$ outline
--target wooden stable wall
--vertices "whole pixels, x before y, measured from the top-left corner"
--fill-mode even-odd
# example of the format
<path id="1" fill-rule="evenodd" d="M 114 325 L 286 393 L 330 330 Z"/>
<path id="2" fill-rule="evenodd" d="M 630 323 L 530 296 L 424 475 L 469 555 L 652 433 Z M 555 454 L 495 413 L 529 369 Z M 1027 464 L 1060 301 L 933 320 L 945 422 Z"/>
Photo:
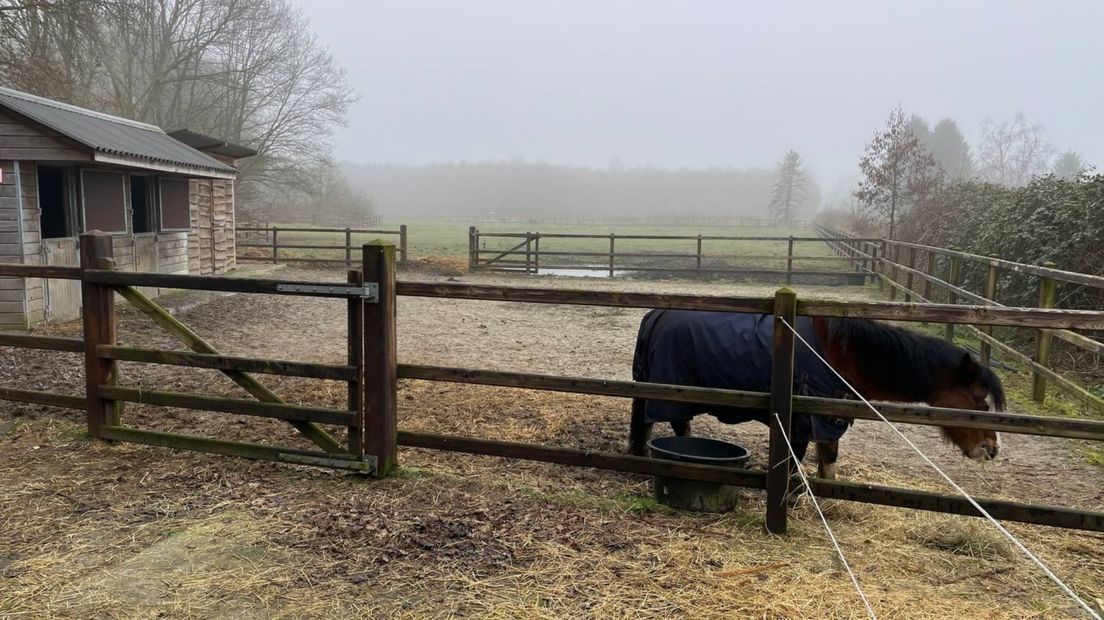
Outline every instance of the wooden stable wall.
<path id="1" fill-rule="evenodd" d="M 207 180 L 193 179 L 190 184 L 191 230 L 188 234 L 188 271 L 195 274 L 208 275 L 224 273 L 236 266 L 235 257 L 234 182 L 230 180 Z"/>
<path id="2" fill-rule="evenodd" d="M 79 254 L 76 237 L 41 240 L 36 165 L 35 161 L 20 161 L 16 172 L 16 162 L 1 162 L 3 181 L 0 185 L 0 261 L 34 265 L 77 266 Z M 0 329 L 21 329 L 44 320 L 69 320 L 79 316 L 79 287 L 70 281 L 8 277 L 0 279 Z M 171 233 L 122 234 L 112 236 L 114 259 L 119 270 L 177 274 L 188 274 L 188 232 Z M 132 227 L 130 208 L 126 212 L 128 230 Z"/>

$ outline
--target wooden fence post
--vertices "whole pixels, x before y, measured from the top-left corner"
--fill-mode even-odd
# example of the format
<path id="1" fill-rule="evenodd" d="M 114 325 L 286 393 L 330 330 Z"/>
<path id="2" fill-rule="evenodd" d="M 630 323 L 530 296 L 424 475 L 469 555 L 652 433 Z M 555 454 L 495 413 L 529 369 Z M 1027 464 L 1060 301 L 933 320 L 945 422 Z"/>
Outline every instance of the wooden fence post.
<path id="1" fill-rule="evenodd" d="M 539 233 L 533 235 L 533 274 L 539 275 L 541 271 L 541 234 Z"/>
<path id="2" fill-rule="evenodd" d="M 477 268 L 478 258 L 478 232 L 476 226 L 470 226 L 469 228 L 468 269 L 469 273 L 475 272 Z"/>
<path id="3" fill-rule="evenodd" d="M 925 270 L 926 275 L 930 277 L 934 275 L 935 267 L 935 260 L 936 256 L 934 252 L 929 250 L 927 253 L 926 269 Z M 925 279 L 924 288 L 924 298 L 930 301 L 932 298 L 932 281 L 929 279 Z"/>
<path id="4" fill-rule="evenodd" d="M 352 237 L 351 228 L 347 227 L 345 229 L 345 263 L 347 268 L 351 268 L 352 264 Z"/>
<path id="5" fill-rule="evenodd" d="M 947 282 L 953 286 L 959 286 L 960 280 L 960 262 L 959 257 L 951 254 L 948 270 Z M 949 323 L 945 325 L 945 339 L 949 342 L 953 343 L 954 339 L 954 324 Z M 952 291 L 948 291 L 948 304 L 957 304 L 957 295 Z"/>
<path id="6" fill-rule="evenodd" d="M 101 358 L 97 353 L 97 345 L 116 345 L 116 330 L 114 292 L 112 288 L 90 282 L 82 276 L 81 284 L 84 339 L 86 396 L 88 434 L 94 438 L 100 438 L 103 425 L 119 425 L 121 414 L 121 403 L 100 397 L 99 386 L 118 383 L 116 361 Z M 111 236 L 98 232 L 80 235 L 80 266 L 82 270 L 97 269 L 111 269 L 113 265 L 113 252 Z"/>
<path id="7" fill-rule="evenodd" d="M 615 242 L 615 234 L 611 232 L 609 240 L 609 265 L 608 269 L 609 277 L 613 278 L 615 270 L 614 262 Z"/>
<path id="8" fill-rule="evenodd" d="M 702 236 L 700 233 L 697 237 L 696 254 L 696 270 L 699 276 L 700 276 L 702 269 Z"/>
<path id="9" fill-rule="evenodd" d="M 794 237 L 789 235 L 787 249 L 787 257 L 786 280 L 787 284 L 792 283 L 793 269 L 793 257 Z"/>
<path id="10" fill-rule="evenodd" d="M 278 229 L 275 225 L 272 228 L 272 263 L 277 263 L 278 251 Z"/>
<path id="11" fill-rule="evenodd" d="M 893 258 L 891 262 L 890 273 L 890 280 L 895 283 L 897 282 L 899 273 L 897 265 L 899 264 L 900 256 L 900 246 L 894 244 L 891 246 L 893 249 Z M 890 301 L 896 301 L 898 287 L 890 285 Z"/>
<path id="12" fill-rule="evenodd" d="M 1039 308 L 1054 308 L 1056 300 L 1056 283 L 1054 279 L 1044 276 L 1040 276 L 1039 289 Z M 1036 351 L 1035 360 L 1038 364 L 1046 366 L 1049 361 L 1052 341 L 1052 335 L 1048 331 L 1040 329 L 1036 333 Z M 1033 400 L 1039 403 L 1044 402 L 1046 393 L 1046 378 L 1037 371 L 1033 369 Z M 1043 263 L 1043 267 L 1052 268 L 1057 267 L 1054 263 L 1048 261 Z"/>
<path id="13" fill-rule="evenodd" d="M 532 273 L 531 266 L 532 257 L 531 256 L 532 233 L 527 231 L 525 241 L 525 273 L 528 275 Z"/>
<path id="14" fill-rule="evenodd" d="M 395 245 L 384 241 L 374 241 L 363 246 L 363 278 L 367 283 L 375 282 L 378 286 L 378 303 L 364 303 L 363 316 L 363 338 L 364 376 L 362 382 L 363 405 L 365 412 L 365 450 L 377 459 L 376 477 L 385 477 L 397 464 L 397 364 L 396 339 Z"/>
<path id="15" fill-rule="evenodd" d="M 796 327 L 796 292 L 784 287 L 777 292 L 775 298 L 770 407 L 769 456 L 767 474 L 766 530 L 773 534 L 785 534 L 787 526 L 787 506 L 790 479 L 794 468 L 786 438 L 791 436 L 791 413 L 794 377 L 794 332 L 782 322 Z"/>
<path id="16" fill-rule="evenodd" d="M 349 451 L 362 461 L 365 456 L 365 412 L 362 387 L 364 379 L 364 350 L 363 325 L 364 300 L 359 298 L 349 298 L 347 311 L 348 365 L 356 368 L 356 380 L 348 382 L 348 410 L 356 412 L 356 427 L 348 427 L 348 443 Z M 350 285 L 360 287 L 364 286 L 364 278 L 359 270 L 349 270 L 347 280 Z"/>
<path id="17" fill-rule="evenodd" d="M 398 253 L 399 253 L 398 259 L 400 265 L 406 265 L 408 260 L 408 245 L 407 224 L 401 224 L 399 229 L 400 231 L 399 240 L 400 240 Z"/>
<path id="18" fill-rule="evenodd" d="M 906 288 L 904 302 L 909 303 L 913 301 L 913 273 L 910 271 L 906 273 L 906 281 L 905 286 Z M 909 246 L 908 251 L 908 269 L 915 269 L 916 249 Z"/>
<path id="19" fill-rule="evenodd" d="M 877 242 L 872 242 L 871 249 L 871 268 L 872 276 L 877 282 L 879 291 L 884 291 L 885 284 L 883 280 L 884 268 L 880 259 L 881 253 L 881 247 Z"/>
<path id="20" fill-rule="evenodd" d="M 996 297 L 998 276 L 998 267 L 991 262 L 988 266 L 984 297 L 990 301 L 996 301 Z M 987 366 L 990 365 L 992 345 L 988 342 L 982 340 L 979 346 L 979 355 L 981 363 Z M 992 326 L 983 326 L 979 329 L 987 335 L 991 336 L 993 332 Z"/>

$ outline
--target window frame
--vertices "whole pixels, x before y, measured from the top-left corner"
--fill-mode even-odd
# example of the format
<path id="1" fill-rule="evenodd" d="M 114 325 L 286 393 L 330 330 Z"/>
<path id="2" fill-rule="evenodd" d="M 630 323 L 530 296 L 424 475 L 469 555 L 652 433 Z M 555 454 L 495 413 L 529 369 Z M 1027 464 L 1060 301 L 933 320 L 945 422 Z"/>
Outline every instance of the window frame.
<path id="1" fill-rule="evenodd" d="M 129 197 L 129 181 L 127 173 L 121 170 L 98 168 L 80 168 L 78 173 L 80 184 L 80 229 L 82 233 L 89 232 L 86 221 L 86 193 L 84 187 L 84 172 L 90 172 L 100 174 L 110 174 L 122 176 L 123 221 L 124 226 L 123 230 L 101 231 L 105 234 L 112 235 L 132 234 L 131 225 L 128 221 Z"/>
<path id="2" fill-rule="evenodd" d="M 191 232 L 191 178 L 187 177 L 163 176 L 157 176 L 157 192 L 158 196 L 157 205 L 158 212 L 157 223 L 157 231 L 164 233 L 170 233 Z M 182 228 L 165 228 L 163 212 L 164 206 L 162 185 L 166 180 L 174 182 L 183 182 L 185 186 L 185 207 L 188 224 Z"/>

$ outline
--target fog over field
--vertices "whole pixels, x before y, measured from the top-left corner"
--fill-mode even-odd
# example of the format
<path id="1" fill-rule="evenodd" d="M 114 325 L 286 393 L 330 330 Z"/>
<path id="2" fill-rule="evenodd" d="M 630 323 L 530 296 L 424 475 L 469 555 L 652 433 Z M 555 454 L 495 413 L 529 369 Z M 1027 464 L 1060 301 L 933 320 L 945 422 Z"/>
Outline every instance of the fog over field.
<path id="1" fill-rule="evenodd" d="M 1010 122 L 1019 114 L 1042 128 L 1054 154 L 1073 149 L 1089 164 L 1104 160 L 1104 85 L 1094 78 L 1104 56 L 1097 29 L 1104 20 L 1104 4 L 1085 2 L 764 3 L 708 1 L 686 2 L 369 2 L 352 5 L 338 0 L 301 2 L 315 30 L 343 66 L 359 99 L 349 110 L 347 126 L 335 133 L 336 159 L 347 163 L 351 179 L 373 194 L 381 212 L 466 208 L 485 193 L 505 195 L 517 184 L 533 188 L 533 204 L 618 211 L 618 180 L 595 181 L 593 175 L 515 166 L 516 178 L 509 174 L 511 161 L 613 170 L 647 168 L 728 170 L 728 178 L 711 183 L 715 196 L 685 193 L 698 179 L 648 175 L 650 190 L 628 179 L 635 191 L 667 194 L 690 211 L 711 211 L 724 204 L 749 212 L 765 209 L 770 175 L 787 148 L 802 154 L 810 179 L 820 187 L 815 202 L 845 199 L 859 177 L 856 161 L 891 109 L 898 105 L 934 125 L 943 118 L 953 119 L 971 146 L 981 142 L 984 122 Z M 410 169 L 398 165 L 499 163 L 496 167 Z M 656 198 L 645 210 L 676 207 Z M 435 188 L 454 200 L 426 198 Z"/>

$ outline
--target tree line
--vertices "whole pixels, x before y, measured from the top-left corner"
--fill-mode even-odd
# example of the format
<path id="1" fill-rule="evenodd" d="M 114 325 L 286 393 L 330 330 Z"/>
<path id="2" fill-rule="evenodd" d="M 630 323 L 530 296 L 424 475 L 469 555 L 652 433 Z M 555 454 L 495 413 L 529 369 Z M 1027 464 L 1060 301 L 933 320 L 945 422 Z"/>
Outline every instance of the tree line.
<path id="1" fill-rule="evenodd" d="M 1104 276 L 1104 175 L 1098 174 L 1074 151 L 1059 152 L 1047 141 L 1043 127 L 1019 114 L 1009 121 L 983 123 L 978 144 L 972 148 L 952 120 L 942 119 L 932 130 L 920 116 L 909 116 L 899 107 L 892 111 L 884 127 L 875 133 L 858 164 L 862 178 L 852 194 L 854 201 L 847 209 L 829 209 L 821 217 L 864 235 L 879 235 L 1037 265 L 1049 261 L 1063 269 Z M 1037 302 L 1037 284 L 1033 278 L 1012 274 L 1000 289 L 1001 303 L 1034 306 Z M 1064 307 L 1099 307 L 1099 295 L 1082 287 L 1062 286 L 1059 292 Z M 968 289 L 981 290 L 984 271 L 963 273 Z"/>
<path id="2" fill-rule="evenodd" d="M 550 218 L 639 217 L 643 218 L 714 217 L 765 218 L 776 175 L 766 169 L 721 167 L 697 169 L 665 169 L 649 167 L 627 167 L 615 160 L 606 168 L 565 166 L 519 161 L 417 165 L 391 164 L 344 164 L 343 173 L 358 186 L 370 192 L 379 212 L 388 216 L 422 216 L 446 214 L 459 217 Z M 810 179 L 804 192 L 811 197 L 799 206 L 805 209 L 819 201 L 819 191 Z M 801 213 L 794 195 L 794 215 Z"/>

